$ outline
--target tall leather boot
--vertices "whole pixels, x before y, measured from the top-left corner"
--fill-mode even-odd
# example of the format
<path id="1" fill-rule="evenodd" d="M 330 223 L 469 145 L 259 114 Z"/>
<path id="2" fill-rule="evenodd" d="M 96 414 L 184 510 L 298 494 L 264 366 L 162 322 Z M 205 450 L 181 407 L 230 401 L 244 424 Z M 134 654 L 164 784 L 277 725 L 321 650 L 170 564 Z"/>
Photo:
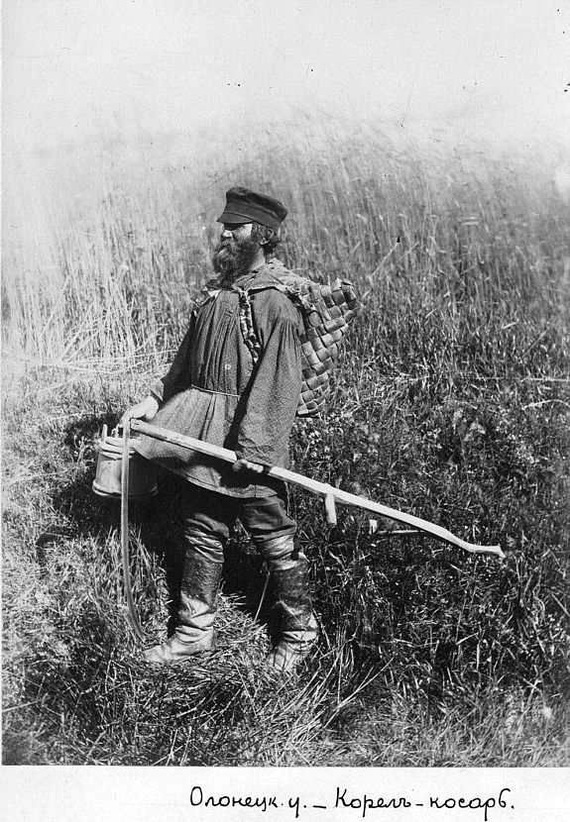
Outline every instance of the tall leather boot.
<path id="1" fill-rule="evenodd" d="M 268 667 L 281 672 L 292 672 L 305 658 L 316 641 L 318 630 L 317 621 L 312 609 L 308 583 L 308 562 L 304 554 L 299 553 L 294 557 L 273 560 L 270 564 L 275 598 L 274 608 L 277 620 L 278 641 L 268 659 Z"/>
<path id="2" fill-rule="evenodd" d="M 208 552 L 218 553 L 222 551 L 221 543 L 214 538 L 201 536 L 186 538 L 186 549 L 174 632 L 166 642 L 155 646 L 145 652 L 145 659 L 149 662 L 161 664 L 169 664 L 186 660 L 199 652 L 213 650 L 215 646 L 214 624 L 216 612 L 216 602 L 222 574 L 223 563 L 212 559 Z"/>

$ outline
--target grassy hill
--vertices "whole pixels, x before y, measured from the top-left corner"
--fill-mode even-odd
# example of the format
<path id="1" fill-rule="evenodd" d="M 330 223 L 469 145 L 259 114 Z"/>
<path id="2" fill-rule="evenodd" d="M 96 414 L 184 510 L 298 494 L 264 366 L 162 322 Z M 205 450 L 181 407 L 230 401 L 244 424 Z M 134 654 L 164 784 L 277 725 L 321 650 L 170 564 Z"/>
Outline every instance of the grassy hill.
<path id="1" fill-rule="evenodd" d="M 553 168 L 540 156 L 499 156 L 463 147 L 404 145 L 375 128 L 307 120 L 259 131 L 254 139 L 234 134 L 180 148 L 177 141 L 93 148 L 60 161 L 44 157 L 14 191 L 2 289 L 4 367 L 3 452 L 3 762 L 20 764 L 393 765 L 562 765 L 568 763 L 568 535 L 570 207 L 553 185 Z M 474 557 L 426 537 L 371 533 L 367 517 L 354 510 L 340 509 L 338 526 L 329 528 L 318 500 L 293 490 L 290 504 L 299 524 L 299 539 L 308 556 L 322 632 L 318 650 L 294 682 L 277 680 L 265 672 L 267 599 L 261 601 L 266 572 L 240 530 L 228 550 L 220 617 L 220 649 L 212 658 L 161 673 L 146 668 L 126 617 L 120 568 L 118 509 L 92 496 L 97 435 L 163 371 L 184 331 L 193 296 L 208 275 L 209 250 L 226 187 L 239 183 L 278 195 L 291 208 L 281 255 L 289 267 L 318 277 L 346 276 L 358 286 L 363 304 L 337 368 L 327 416 L 297 423 L 292 439 L 294 469 L 441 524 L 472 542 L 502 545 L 508 558 Z M 131 533 L 135 600 L 149 643 L 165 635 L 175 532 L 176 483 L 163 475 L 159 500 L 132 512 Z"/>

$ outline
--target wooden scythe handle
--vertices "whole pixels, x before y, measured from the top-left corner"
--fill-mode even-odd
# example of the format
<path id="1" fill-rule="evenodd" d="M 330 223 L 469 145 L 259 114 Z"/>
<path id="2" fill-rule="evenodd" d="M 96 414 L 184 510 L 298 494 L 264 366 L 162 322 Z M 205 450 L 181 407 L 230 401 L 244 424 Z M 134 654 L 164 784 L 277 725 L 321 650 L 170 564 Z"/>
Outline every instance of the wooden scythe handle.
<path id="1" fill-rule="evenodd" d="M 499 545 L 485 546 L 472 544 L 463 540 L 441 526 L 389 507 L 360 496 L 346 492 L 328 484 L 317 481 L 287 469 L 273 466 L 265 468 L 265 475 L 299 486 L 325 498 L 326 513 L 331 516 L 334 509 L 334 501 L 357 507 L 406 524 L 471 553 L 482 554 L 492 554 L 502 558 L 506 557 Z M 131 429 L 159 440 L 232 463 L 236 462 L 237 456 L 233 451 L 156 426 L 135 419 L 131 419 Z"/>

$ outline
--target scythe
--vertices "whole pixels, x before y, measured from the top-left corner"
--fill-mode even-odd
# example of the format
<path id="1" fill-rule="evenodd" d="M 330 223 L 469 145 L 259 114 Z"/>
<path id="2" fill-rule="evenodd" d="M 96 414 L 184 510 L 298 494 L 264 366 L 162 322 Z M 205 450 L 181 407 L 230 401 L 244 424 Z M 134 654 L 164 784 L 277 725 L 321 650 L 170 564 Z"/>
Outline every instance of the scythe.
<path id="1" fill-rule="evenodd" d="M 394 533 L 407 533 L 424 532 L 471 553 L 480 554 L 489 554 L 504 558 L 504 553 L 499 545 L 487 546 L 472 544 L 458 537 L 443 527 L 360 496 L 342 490 L 328 484 L 317 481 L 287 469 L 274 466 L 263 468 L 266 475 L 303 488 L 323 498 L 327 521 L 332 525 L 336 524 L 336 502 L 360 508 L 407 525 L 412 527 L 413 531 L 403 531 Z M 129 560 L 128 513 L 130 435 L 131 429 L 147 436 L 184 448 L 217 458 L 232 464 L 238 459 L 234 451 L 227 449 L 156 426 L 151 425 L 137 419 L 130 419 L 130 425 L 123 427 L 123 446 L 121 480 L 121 535 L 122 563 L 126 598 L 131 624 L 135 634 L 139 640 L 144 641 L 144 636 L 133 601 Z"/>
<path id="2" fill-rule="evenodd" d="M 443 527 L 407 513 L 396 510 L 361 496 L 347 492 L 325 483 L 317 481 L 287 469 L 273 466 L 264 468 L 264 474 L 305 489 L 324 498 L 326 518 L 330 524 L 336 524 L 335 502 L 360 508 L 407 525 L 461 548 L 471 553 L 496 555 L 502 559 L 505 555 L 499 545 L 485 546 L 472 544 L 456 536 Z M 230 463 L 235 463 L 238 459 L 234 451 L 227 449 L 134 419 L 130 422 L 132 430 L 159 440 L 217 458 Z"/>

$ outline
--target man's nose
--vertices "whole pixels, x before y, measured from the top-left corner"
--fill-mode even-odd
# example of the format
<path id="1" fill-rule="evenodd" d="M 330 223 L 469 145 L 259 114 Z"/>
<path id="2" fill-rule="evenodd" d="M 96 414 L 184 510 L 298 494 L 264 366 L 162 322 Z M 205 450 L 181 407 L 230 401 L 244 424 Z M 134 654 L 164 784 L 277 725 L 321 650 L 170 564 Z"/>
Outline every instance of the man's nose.
<path id="1" fill-rule="evenodd" d="M 226 238 L 224 239 L 231 238 L 233 235 L 233 231 L 228 228 L 224 227 L 222 230 L 222 235 L 221 233 L 222 238 Z"/>

